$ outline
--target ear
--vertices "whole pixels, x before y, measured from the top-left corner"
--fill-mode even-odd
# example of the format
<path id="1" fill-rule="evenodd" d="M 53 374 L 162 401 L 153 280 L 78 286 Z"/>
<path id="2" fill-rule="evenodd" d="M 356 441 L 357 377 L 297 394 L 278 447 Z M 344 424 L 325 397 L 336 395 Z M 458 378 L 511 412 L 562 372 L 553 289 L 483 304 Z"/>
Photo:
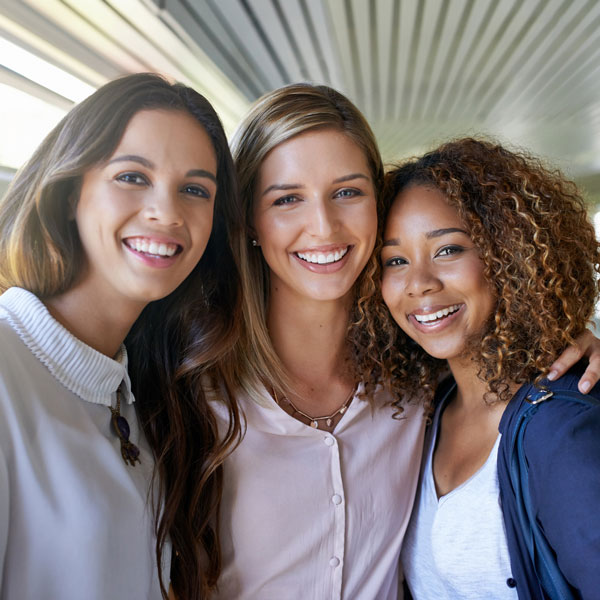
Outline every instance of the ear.
<path id="1" fill-rule="evenodd" d="M 260 245 L 259 241 L 258 236 L 253 226 L 247 226 L 246 228 L 246 232 L 249 239 L 251 240 L 252 246 L 256 247 Z"/>

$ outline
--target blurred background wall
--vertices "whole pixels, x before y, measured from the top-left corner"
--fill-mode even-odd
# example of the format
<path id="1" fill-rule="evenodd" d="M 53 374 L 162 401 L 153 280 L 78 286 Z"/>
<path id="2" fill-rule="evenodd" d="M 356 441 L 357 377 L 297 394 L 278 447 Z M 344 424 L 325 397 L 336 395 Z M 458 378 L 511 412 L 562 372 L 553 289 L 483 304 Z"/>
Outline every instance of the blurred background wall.
<path id="1" fill-rule="evenodd" d="M 157 71 L 195 87 L 213 102 L 230 134 L 254 98 L 271 89 L 299 80 L 328 84 L 344 92 L 359 105 L 374 128 L 386 162 L 423 152 L 450 137 L 483 133 L 539 154 L 577 180 L 587 192 L 593 214 L 600 203 L 600 2 L 596 0 L 0 0 L 0 192 L 48 131 L 70 107 L 109 79 L 134 71 Z"/>

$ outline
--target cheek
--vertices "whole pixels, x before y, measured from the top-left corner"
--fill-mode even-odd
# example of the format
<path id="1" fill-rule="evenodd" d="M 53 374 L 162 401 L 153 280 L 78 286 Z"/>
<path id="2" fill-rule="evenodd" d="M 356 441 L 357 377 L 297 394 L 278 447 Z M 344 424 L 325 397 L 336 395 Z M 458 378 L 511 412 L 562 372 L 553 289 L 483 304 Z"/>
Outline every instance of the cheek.
<path id="1" fill-rule="evenodd" d="M 377 233 L 377 214 L 375 202 L 374 201 L 363 208 L 360 214 L 355 216 L 354 222 L 361 225 L 361 232 L 363 237 L 370 239 L 370 243 L 374 246 Z"/>
<path id="2" fill-rule="evenodd" d="M 268 244 L 271 237 L 273 237 L 273 232 L 277 225 L 277 219 L 272 218 L 270 215 L 264 212 L 256 210 L 253 215 L 253 228 L 261 246 Z"/>
<path id="3" fill-rule="evenodd" d="M 263 215 L 255 221 L 255 229 L 259 242 L 264 254 L 271 252 L 286 251 L 296 243 L 303 230 L 303 225 L 302 216 L 299 212 L 282 215 L 270 216 Z"/>
<path id="4" fill-rule="evenodd" d="M 213 226 L 214 210 L 212 206 L 207 206 L 194 212 L 189 222 L 191 222 L 192 237 L 195 243 L 200 245 L 205 246 L 211 234 Z"/>

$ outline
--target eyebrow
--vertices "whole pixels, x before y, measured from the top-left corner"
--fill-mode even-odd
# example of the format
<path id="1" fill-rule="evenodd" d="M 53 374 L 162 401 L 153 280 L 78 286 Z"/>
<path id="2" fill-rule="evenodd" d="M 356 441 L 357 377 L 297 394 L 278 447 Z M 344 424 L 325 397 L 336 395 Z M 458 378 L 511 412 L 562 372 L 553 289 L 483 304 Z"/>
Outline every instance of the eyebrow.
<path id="1" fill-rule="evenodd" d="M 150 169 L 155 167 L 154 163 L 143 157 L 138 155 L 123 155 L 113 158 L 107 164 L 111 164 L 119 162 L 136 162 Z M 215 175 L 209 171 L 202 169 L 191 169 L 186 173 L 185 177 L 202 177 L 207 178 L 217 184 L 217 179 Z"/>
<path id="2" fill-rule="evenodd" d="M 216 184 L 217 180 L 216 176 L 212 173 L 206 170 L 202 169 L 192 169 L 186 173 L 186 177 L 204 177 L 209 179 Z"/>
<path id="3" fill-rule="evenodd" d="M 112 164 L 118 162 L 136 162 L 148 168 L 154 168 L 154 164 L 150 161 L 142 156 L 136 155 L 120 155 L 110 160 L 107 164 Z"/>
<path id="4" fill-rule="evenodd" d="M 302 189 L 306 186 L 298 183 L 291 183 L 289 184 L 274 184 L 268 187 L 262 192 L 261 197 L 272 191 L 285 191 L 295 189 Z M 364 174 L 360 173 L 354 173 L 332 180 L 334 184 L 348 181 L 356 179 L 363 179 L 367 181 L 371 181 L 371 178 Z"/>
<path id="5" fill-rule="evenodd" d="M 353 173 L 348 175 L 347 175 L 334 180 L 333 183 L 339 183 L 355 179 L 364 179 L 370 182 L 371 178 L 364 174 L 360 173 Z"/>
<path id="6" fill-rule="evenodd" d="M 431 231 L 426 233 L 426 238 L 429 239 L 435 238 L 451 233 L 462 233 L 466 235 L 470 235 L 464 229 L 458 228 L 450 227 L 452 228 L 444 228 Z"/>
<path id="7" fill-rule="evenodd" d="M 430 239 L 440 237 L 447 234 L 452 233 L 462 233 L 468 236 L 468 232 L 460 228 L 450 227 L 452 228 L 444 228 L 430 231 L 425 234 L 426 239 Z M 392 246 L 396 246 L 400 245 L 400 238 L 393 238 L 383 242 L 383 247 Z"/>

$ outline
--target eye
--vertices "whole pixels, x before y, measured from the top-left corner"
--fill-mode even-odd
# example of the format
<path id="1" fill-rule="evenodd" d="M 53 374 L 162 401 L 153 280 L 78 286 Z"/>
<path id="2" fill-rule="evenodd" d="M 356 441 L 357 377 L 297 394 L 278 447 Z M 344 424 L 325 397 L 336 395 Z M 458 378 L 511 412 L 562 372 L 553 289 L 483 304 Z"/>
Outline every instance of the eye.
<path id="1" fill-rule="evenodd" d="M 402 266 L 408 264 L 407 260 L 401 257 L 393 257 L 384 261 L 383 266 L 386 267 Z"/>
<path id="2" fill-rule="evenodd" d="M 447 256 L 451 256 L 462 253 L 464 251 L 463 247 L 456 245 L 449 245 L 442 248 L 437 252 L 436 256 L 440 256 L 443 257 Z"/>
<path id="3" fill-rule="evenodd" d="M 289 196 L 284 196 L 276 199 L 273 203 L 274 206 L 279 206 L 290 205 L 300 200 L 297 197 L 292 195 L 287 195 Z"/>
<path id="4" fill-rule="evenodd" d="M 203 186 L 196 184 L 189 184 L 184 186 L 181 190 L 184 194 L 197 197 L 205 198 L 209 199 L 211 196 L 210 192 Z"/>
<path id="5" fill-rule="evenodd" d="M 139 173 L 135 172 L 128 172 L 117 175 L 116 180 L 125 183 L 139 186 L 148 184 L 148 179 L 143 175 Z"/>
<path id="6" fill-rule="evenodd" d="M 353 188 L 345 188 L 336 192 L 335 195 L 336 198 L 352 198 L 363 195 L 363 194 L 360 190 Z"/>

